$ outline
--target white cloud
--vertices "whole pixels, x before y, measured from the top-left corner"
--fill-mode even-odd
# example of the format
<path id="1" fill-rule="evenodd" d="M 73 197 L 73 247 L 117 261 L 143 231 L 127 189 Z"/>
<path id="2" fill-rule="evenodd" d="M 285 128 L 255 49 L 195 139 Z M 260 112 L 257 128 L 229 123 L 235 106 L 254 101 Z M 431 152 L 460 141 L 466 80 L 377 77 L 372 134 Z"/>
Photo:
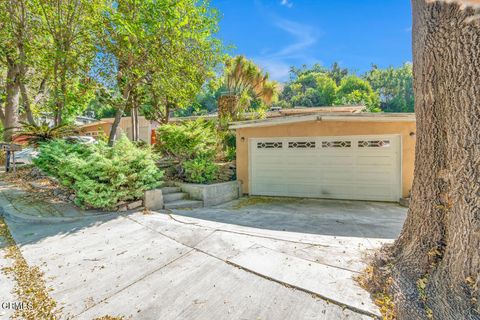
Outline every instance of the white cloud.
<path id="1" fill-rule="evenodd" d="M 287 63 L 281 60 L 274 59 L 266 57 L 268 58 L 256 58 L 255 61 L 261 68 L 269 73 L 270 78 L 279 81 L 284 81 L 288 80 L 289 73 L 290 69 L 290 64 Z"/>
<path id="2" fill-rule="evenodd" d="M 319 36 L 319 34 L 315 29 L 310 26 L 298 23 L 290 20 L 282 19 L 277 19 L 275 25 L 279 28 L 285 31 L 289 34 L 295 37 L 295 42 L 285 47 L 276 53 L 277 56 L 290 56 L 300 54 L 304 55 L 304 50 L 316 43 Z"/>
<path id="3" fill-rule="evenodd" d="M 283 6 L 285 6 L 289 8 L 292 8 L 293 4 L 294 3 L 292 3 L 288 0 L 281 0 L 281 3 L 279 3 Z"/>
<path id="4" fill-rule="evenodd" d="M 295 64 L 293 60 L 301 60 L 307 63 L 319 62 L 309 54 L 309 48 L 316 43 L 321 34 L 313 27 L 290 20 L 273 17 L 273 22 L 275 26 L 286 32 L 286 33 L 294 38 L 293 42 L 281 48 L 274 52 L 268 53 L 265 53 L 253 59 L 266 70 L 270 73 L 271 78 L 280 81 L 284 81 L 288 80 L 288 76 L 291 65 Z"/>

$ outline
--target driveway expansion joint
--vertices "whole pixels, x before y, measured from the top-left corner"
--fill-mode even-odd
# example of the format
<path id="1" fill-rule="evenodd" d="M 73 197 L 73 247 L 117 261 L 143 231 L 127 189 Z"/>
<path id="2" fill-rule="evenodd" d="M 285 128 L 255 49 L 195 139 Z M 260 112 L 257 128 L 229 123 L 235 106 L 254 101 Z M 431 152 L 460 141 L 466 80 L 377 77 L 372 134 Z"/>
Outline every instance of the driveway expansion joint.
<path id="1" fill-rule="evenodd" d="M 229 259 L 223 259 L 196 247 L 202 242 L 210 237 L 218 231 L 221 232 L 227 232 L 234 233 L 256 237 L 256 235 L 251 235 L 244 233 L 239 233 L 226 230 L 216 229 L 203 226 L 202 227 L 214 230 L 210 234 L 200 241 L 194 246 L 188 245 L 181 242 L 176 239 L 150 227 L 130 217 L 125 217 L 131 220 L 178 243 L 188 247 L 196 251 L 204 254 L 221 261 L 231 266 L 255 275 L 267 280 L 280 284 L 286 287 L 295 289 L 311 295 L 322 300 L 350 310 L 354 312 L 375 318 L 380 319 L 379 315 L 347 304 L 310 290 L 278 279 L 275 279 L 264 274 L 243 266 L 230 260 L 241 254 L 241 253 L 228 258 Z M 294 258 L 302 260 L 306 262 L 311 262 L 316 264 L 349 272 L 354 273 L 353 271 L 346 269 L 320 263 L 300 258 Z M 258 244 L 253 244 L 249 248 L 260 247 L 268 248 Z M 177 222 L 184 223 L 174 218 L 169 213 L 168 216 Z M 279 241 L 286 241 L 282 239 L 273 239 Z M 200 224 L 195 224 L 196 226 L 200 226 Z M 187 224 L 193 225 L 191 222 Z M 272 237 L 264 237 L 270 239 Z M 268 249 L 273 251 L 272 249 Z"/>

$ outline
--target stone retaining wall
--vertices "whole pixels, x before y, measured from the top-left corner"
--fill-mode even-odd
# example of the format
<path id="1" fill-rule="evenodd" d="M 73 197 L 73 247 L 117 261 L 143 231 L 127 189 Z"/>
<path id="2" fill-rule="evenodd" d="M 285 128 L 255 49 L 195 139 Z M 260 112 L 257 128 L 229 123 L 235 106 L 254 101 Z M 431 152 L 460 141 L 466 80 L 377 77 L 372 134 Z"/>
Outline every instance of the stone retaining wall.
<path id="1" fill-rule="evenodd" d="M 205 207 L 212 206 L 224 203 L 239 198 L 241 195 L 241 183 L 238 181 L 231 181 L 227 182 L 219 183 L 207 185 L 198 184 L 182 183 L 178 183 L 178 185 L 182 190 L 184 192 L 188 193 L 192 199 L 201 200 L 203 201 Z"/>

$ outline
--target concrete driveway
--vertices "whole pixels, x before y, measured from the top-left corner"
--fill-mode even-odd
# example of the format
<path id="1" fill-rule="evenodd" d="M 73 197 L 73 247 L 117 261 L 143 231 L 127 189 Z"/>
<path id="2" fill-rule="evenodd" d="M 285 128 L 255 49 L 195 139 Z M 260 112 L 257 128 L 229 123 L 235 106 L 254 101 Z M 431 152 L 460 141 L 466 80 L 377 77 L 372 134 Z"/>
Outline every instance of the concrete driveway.
<path id="1" fill-rule="evenodd" d="M 407 214 L 407 209 L 395 203 L 334 200 L 287 198 L 259 197 L 247 197 L 215 207 L 190 210 L 175 210 L 176 214 L 213 221 L 264 229 L 336 236 L 370 238 L 393 239 L 398 237 Z"/>
<path id="2" fill-rule="evenodd" d="M 379 312 L 367 293 L 357 285 L 353 278 L 365 267 L 364 254 L 390 241 L 377 238 L 385 234 L 371 231 L 372 237 L 344 236 L 351 229 L 356 235 L 366 231 L 370 222 L 365 222 L 363 228 L 341 227 L 348 222 L 350 211 L 339 221 L 337 231 L 320 228 L 321 220 L 317 216 L 310 221 L 318 227 L 308 226 L 306 213 L 299 209 L 300 204 L 313 209 L 320 202 L 261 200 L 248 198 L 221 207 L 146 214 L 139 212 L 91 217 L 82 217 L 78 221 L 49 223 L 23 222 L 12 215 L 7 215 L 7 224 L 29 266 L 39 266 L 53 297 L 62 309 L 62 319 L 92 319 L 106 315 L 121 316 L 131 319 L 367 319 L 379 317 Z M 404 216 L 406 210 L 385 204 L 385 211 L 395 223 L 394 212 Z M 370 218 L 381 216 L 382 204 L 365 205 L 377 208 Z M 0 283 L 13 287 L 12 280 L 1 274 Z M 15 301 L 16 297 L 11 293 L 0 298 L 4 301 Z M 12 263 L 7 259 L 0 259 L 0 267 Z M 400 230 L 398 225 L 390 230 L 392 236 Z M 335 219 L 331 217 L 323 221 L 334 224 Z M 287 212 L 277 208 L 290 208 Z M 296 216 L 301 222 L 294 223 Z"/>

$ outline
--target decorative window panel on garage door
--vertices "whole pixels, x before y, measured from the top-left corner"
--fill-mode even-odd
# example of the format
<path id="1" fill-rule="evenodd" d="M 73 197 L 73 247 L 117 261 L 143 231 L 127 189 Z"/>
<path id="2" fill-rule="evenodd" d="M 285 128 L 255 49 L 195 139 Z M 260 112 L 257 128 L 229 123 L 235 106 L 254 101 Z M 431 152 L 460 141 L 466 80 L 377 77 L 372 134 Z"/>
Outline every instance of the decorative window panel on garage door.
<path id="1" fill-rule="evenodd" d="M 304 197 L 361 200 L 398 201 L 401 195 L 401 145 L 400 136 L 360 136 L 285 138 L 261 138 L 249 139 L 249 167 L 250 195 L 257 195 Z"/>

